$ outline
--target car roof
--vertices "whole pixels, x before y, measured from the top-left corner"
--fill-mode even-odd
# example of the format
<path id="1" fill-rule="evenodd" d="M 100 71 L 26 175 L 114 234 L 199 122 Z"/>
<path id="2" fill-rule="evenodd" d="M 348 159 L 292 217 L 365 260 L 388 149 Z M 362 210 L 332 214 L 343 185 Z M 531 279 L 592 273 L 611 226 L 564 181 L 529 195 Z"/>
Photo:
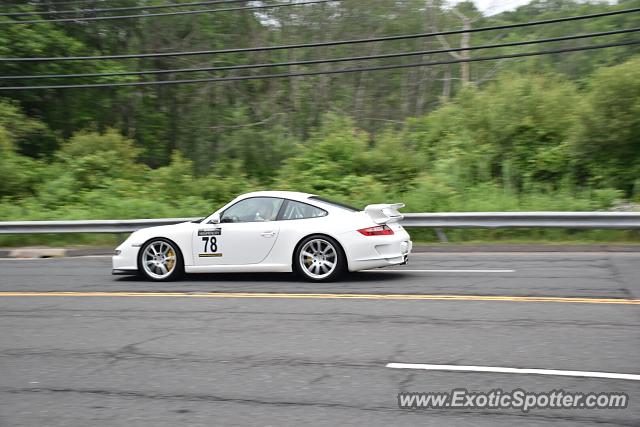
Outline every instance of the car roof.
<path id="1" fill-rule="evenodd" d="M 252 197 L 272 197 L 285 198 L 294 200 L 305 201 L 310 197 L 315 195 L 314 194 L 308 193 L 289 191 L 257 191 L 255 192 L 245 193 L 238 197 L 242 199 Z"/>
<path id="2" fill-rule="evenodd" d="M 303 202 L 320 208 L 330 212 L 341 213 L 350 212 L 352 211 L 345 211 L 344 209 L 324 200 L 310 199 L 310 197 L 318 197 L 316 194 L 310 193 L 290 191 L 256 191 L 239 195 L 228 204 L 227 207 L 236 202 L 242 200 L 254 197 L 272 197 L 281 198 Z"/>

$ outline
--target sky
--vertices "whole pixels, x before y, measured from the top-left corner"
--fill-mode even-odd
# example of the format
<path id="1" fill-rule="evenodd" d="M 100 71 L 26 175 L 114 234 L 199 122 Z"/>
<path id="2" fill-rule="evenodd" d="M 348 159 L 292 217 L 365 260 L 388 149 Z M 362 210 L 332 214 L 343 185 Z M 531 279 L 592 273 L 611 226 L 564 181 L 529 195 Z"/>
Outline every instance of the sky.
<path id="1" fill-rule="evenodd" d="M 532 0 L 473 0 L 477 8 L 482 11 L 486 15 L 491 15 L 501 13 L 501 12 L 513 10 L 520 6 L 524 5 L 530 2 Z M 464 0 L 448 0 L 449 5 L 454 5 Z M 615 0 L 606 0 L 610 3 L 615 3 Z"/>
<path id="2" fill-rule="evenodd" d="M 524 5 L 530 2 L 532 0 L 473 0 L 477 8 L 486 14 L 490 15 L 499 13 L 510 10 L 513 10 L 519 6 Z M 451 0 L 448 2 L 452 5 L 454 5 L 462 0 Z"/>

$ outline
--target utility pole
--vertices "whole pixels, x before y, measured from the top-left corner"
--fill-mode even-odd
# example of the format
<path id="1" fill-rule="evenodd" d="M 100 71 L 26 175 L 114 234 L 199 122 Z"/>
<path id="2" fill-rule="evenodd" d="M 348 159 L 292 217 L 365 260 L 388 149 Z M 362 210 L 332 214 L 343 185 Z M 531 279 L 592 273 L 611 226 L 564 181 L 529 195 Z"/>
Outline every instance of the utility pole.
<path id="1" fill-rule="evenodd" d="M 465 31 L 461 36 L 460 47 L 463 49 L 468 49 L 470 45 L 470 33 L 468 32 L 471 28 L 472 20 L 465 15 L 453 8 L 454 13 L 462 20 L 463 24 L 463 30 Z M 461 81 L 464 86 L 468 85 L 470 81 L 470 62 L 460 62 L 461 70 Z M 460 59 L 469 59 L 470 55 L 469 50 L 462 50 L 459 55 Z"/>
<path id="2" fill-rule="evenodd" d="M 455 8 L 451 10 L 462 22 L 462 28 L 465 32 L 462 33 L 460 40 L 460 48 L 464 50 L 457 52 L 448 52 L 455 60 L 466 60 L 470 59 L 470 51 L 466 49 L 470 47 L 470 32 L 473 22 L 478 18 L 472 19 L 470 18 Z M 471 82 L 470 75 L 470 62 L 460 62 L 460 77 L 462 85 L 465 86 Z M 445 49 L 451 49 L 451 47 L 444 36 L 438 36 L 438 39 Z"/>

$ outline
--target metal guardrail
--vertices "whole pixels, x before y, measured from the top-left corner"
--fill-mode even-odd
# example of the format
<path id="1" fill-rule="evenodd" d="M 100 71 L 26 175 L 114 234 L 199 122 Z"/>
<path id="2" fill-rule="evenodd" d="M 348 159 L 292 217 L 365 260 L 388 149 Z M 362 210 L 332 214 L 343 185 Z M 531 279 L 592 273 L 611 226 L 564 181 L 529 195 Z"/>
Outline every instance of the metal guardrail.
<path id="1" fill-rule="evenodd" d="M 640 212 L 457 212 L 453 213 L 410 213 L 404 214 L 403 226 L 410 227 L 423 227 L 439 229 L 450 228 L 509 228 L 520 227 L 524 228 L 537 227 L 565 228 L 576 229 L 640 229 Z M 0 222 L 0 234 L 64 233 L 126 233 L 147 227 L 172 224 L 198 219 L 196 218 L 167 218 L 159 219 L 103 220 L 41 221 L 14 221 Z"/>
<path id="2" fill-rule="evenodd" d="M 193 220 L 198 218 L 166 218 L 164 219 L 141 219 L 119 220 L 80 220 L 58 221 L 14 221 L 0 222 L 0 234 L 60 233 L 126 233 L 131 232 L 148 227 L 174 224 Z"/>
<path id="3" fill-rule="evenodd" d="M 456 212 L 454 213 L 420 213 L 406 214 L 402 224 L 407 227 L 456 228 L 531 228 L 535 227 L 585 229 L 640 229 L 640 212 Z"/>

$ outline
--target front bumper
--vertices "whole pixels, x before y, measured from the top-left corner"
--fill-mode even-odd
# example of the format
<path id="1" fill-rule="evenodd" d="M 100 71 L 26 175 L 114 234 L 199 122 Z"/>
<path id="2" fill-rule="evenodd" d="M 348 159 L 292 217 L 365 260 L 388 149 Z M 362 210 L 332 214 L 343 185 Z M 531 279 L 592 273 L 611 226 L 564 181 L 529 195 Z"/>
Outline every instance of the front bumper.
<path id="1" fill-rule="evenodd" d="M 129 242 L 125 242 L 115 249 L 115 254 L 112 259 L 113 274 L 133 274 L 130 272 L 137 272 L 138 268 L 137 263 L 137 259 L 140 248 L 139 246 L 134 246 Z M 116 273 L 116 271 L 125 271 L 130 273 Z"/>
<path id="2" fill-rule="evenodd" d="M 112 269 L 112 275 L 136 275 L 138 274 L 138 270 L 136 269 L 132 270 L 124 269 Z"/>

